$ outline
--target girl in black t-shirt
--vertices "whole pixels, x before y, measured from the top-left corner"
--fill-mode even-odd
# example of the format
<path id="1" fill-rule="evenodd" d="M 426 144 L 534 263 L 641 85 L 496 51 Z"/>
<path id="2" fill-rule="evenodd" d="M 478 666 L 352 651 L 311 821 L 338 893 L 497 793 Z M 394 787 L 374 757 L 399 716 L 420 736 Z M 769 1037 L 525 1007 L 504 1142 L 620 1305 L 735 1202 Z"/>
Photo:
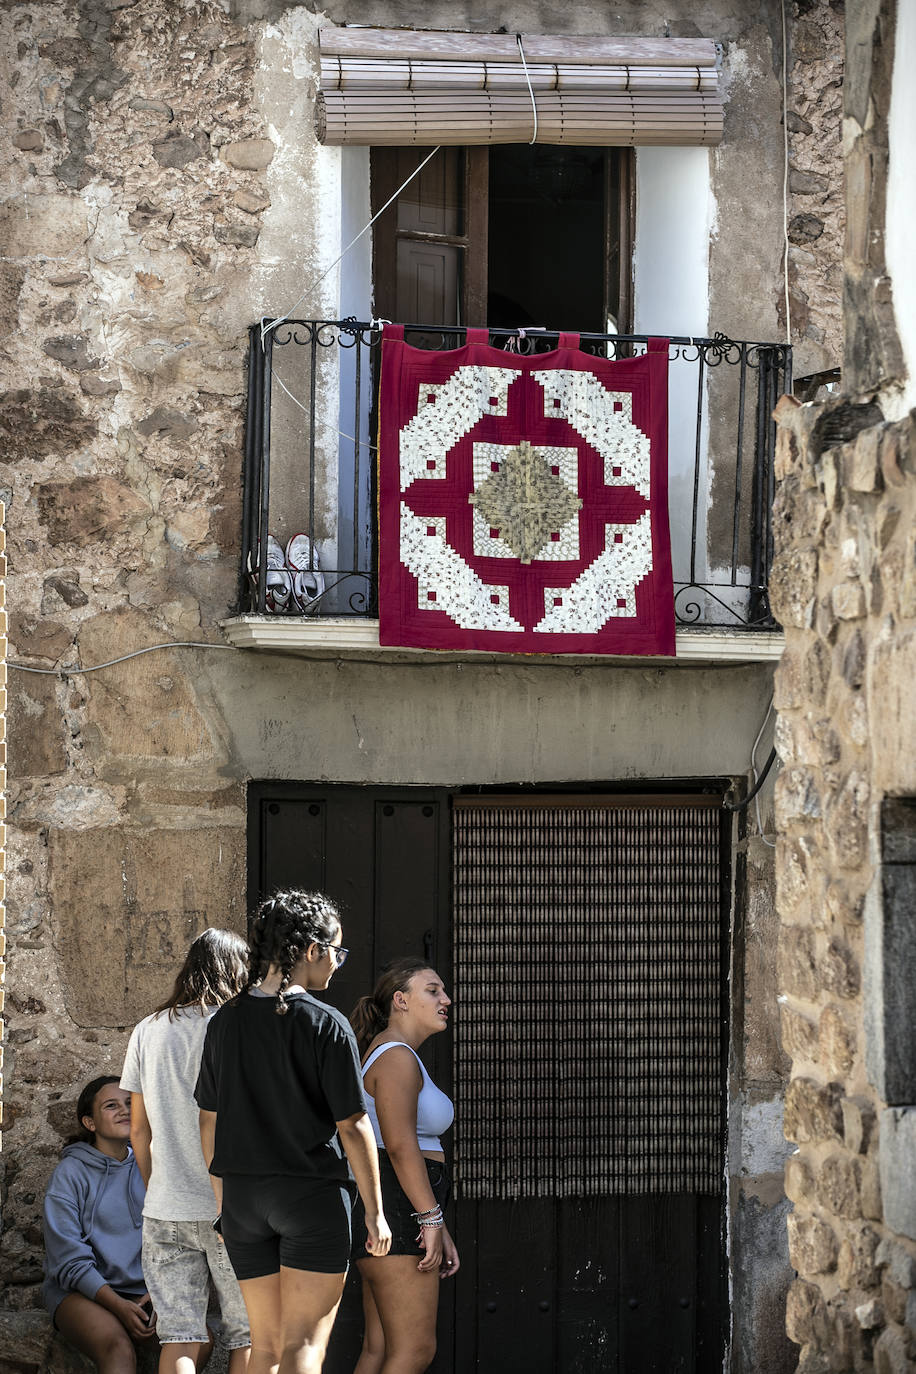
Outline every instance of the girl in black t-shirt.
<path id="1" fill-rule="evenodd" d="M 325 896 L 287 889 L 262 903 L 251 925 L 248 987 L 213 1016 L 208 1027 L 196 1093 L 201 1119 L 201 1138 L 221 1215 L 218 1221 L 246 1303 L 251 1331 L 250 1374 L 264 1374 L 280 1362 L 305 1374 L 319 1374 L 343 1288 L 348 1263 L 353 1186 L 348 1161 L 366 1212 L 367 1251 L 380 1257 L 389 1251 L 390 1233 L 382 1211 L 375 1140 L 366 1112 L 355 1038 L 344 1016 L 310 994 L 325 988 L 346 957 L 337 907 Z"/>

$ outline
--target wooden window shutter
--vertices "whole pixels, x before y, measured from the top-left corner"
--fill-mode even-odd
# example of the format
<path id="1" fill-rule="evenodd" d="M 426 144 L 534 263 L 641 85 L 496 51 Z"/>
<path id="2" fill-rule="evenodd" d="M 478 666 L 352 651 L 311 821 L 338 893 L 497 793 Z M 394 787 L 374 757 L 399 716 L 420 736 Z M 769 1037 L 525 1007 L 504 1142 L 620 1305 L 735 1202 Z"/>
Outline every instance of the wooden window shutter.
<path id="1" fill-rule="evenodd" d="M 705 39 L 522 37 L 524 64 L 514 35 L 399 30 L 327 28 L 320 30 L 321 82 L 316 111 L 317 134 L 322 143 L 401 146 L 468 145 L 530 142 L 535 131 L 530 82 L 537 111 L 536 142 L 572 146 L 716 145 L 722 139 L 723 111 L 718 89 L 715 43 Z"/>

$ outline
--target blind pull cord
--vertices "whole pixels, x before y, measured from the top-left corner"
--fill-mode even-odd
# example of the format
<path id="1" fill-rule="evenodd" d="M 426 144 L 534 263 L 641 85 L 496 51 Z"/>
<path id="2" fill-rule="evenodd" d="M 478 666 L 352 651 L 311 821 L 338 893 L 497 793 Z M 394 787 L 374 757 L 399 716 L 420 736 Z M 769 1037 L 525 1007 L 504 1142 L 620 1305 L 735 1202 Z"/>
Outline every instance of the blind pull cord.
<path id="1" fill-rule="evenodd" d="M 533 123 L 533 133 L 528 145 L 530 146 L 536 143 L 538 131 L 538 116 L 536 102 L 531 82 L 524 52 L 521 33 L 517 32 L 516 37 L 518 47 L 523 67 L 532 107 Z"/>

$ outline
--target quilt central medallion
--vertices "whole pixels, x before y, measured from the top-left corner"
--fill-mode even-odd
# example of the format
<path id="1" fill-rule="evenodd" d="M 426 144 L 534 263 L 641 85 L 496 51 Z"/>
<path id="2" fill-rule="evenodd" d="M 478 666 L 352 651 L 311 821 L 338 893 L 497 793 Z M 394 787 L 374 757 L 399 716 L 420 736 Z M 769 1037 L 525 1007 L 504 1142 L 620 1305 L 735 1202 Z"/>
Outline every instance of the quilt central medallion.
<path id="1" fill-rule="evenodd" d="M 477 555 L 516 556 L 525 565 L 537 557 L 578 558 L 577 528 L 572 519 L 582 507 L 582 500 L 575 493 L 574 475 L 576 468 L 576 449 L 536 449 L 525 439 L 513 447 L 479 443 L 474 445 L 474 467 L 475 491 L 467 498 L 474 507 L 474 548 Z M 566 480 L 561 475 L 560 458 L 565 458 Z"/>

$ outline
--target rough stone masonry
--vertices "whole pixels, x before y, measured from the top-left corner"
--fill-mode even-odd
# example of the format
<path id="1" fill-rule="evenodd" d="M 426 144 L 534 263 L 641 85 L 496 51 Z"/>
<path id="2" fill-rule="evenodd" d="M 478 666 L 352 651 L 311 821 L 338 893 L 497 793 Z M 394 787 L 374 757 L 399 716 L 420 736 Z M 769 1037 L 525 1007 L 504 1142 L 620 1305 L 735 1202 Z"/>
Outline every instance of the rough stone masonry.
<path id="1" fill-rule="evenodd" d="M 785 1134 L 798 1147 L 786 1166 L 790 1255 L 798 1275 L 788 1297 L 787 1330 L 800 1347 L 799 1374 L 867 1370 L 891 1374 L 916 1368 L 916 1062 L 914 1058 L 916 838 L 916 414 L 888 423 L 883 412 L 905 375 L 884 251 L 889 106 L 894 49 L 894 5 L 867 2 L 850 13 L 844 98 L 848 229 L 844 272 L 845 356 L 842 394 L 818 406 L 783 398 L 778 407 L 776 558 L 770 585 L 774 612 L 786 630 L 786 650 L 776 676 L 777 745 L 784 767 L 776 787 L 777 865 L 783 1044 L 793 1060 L 785 1107 Z"/>

